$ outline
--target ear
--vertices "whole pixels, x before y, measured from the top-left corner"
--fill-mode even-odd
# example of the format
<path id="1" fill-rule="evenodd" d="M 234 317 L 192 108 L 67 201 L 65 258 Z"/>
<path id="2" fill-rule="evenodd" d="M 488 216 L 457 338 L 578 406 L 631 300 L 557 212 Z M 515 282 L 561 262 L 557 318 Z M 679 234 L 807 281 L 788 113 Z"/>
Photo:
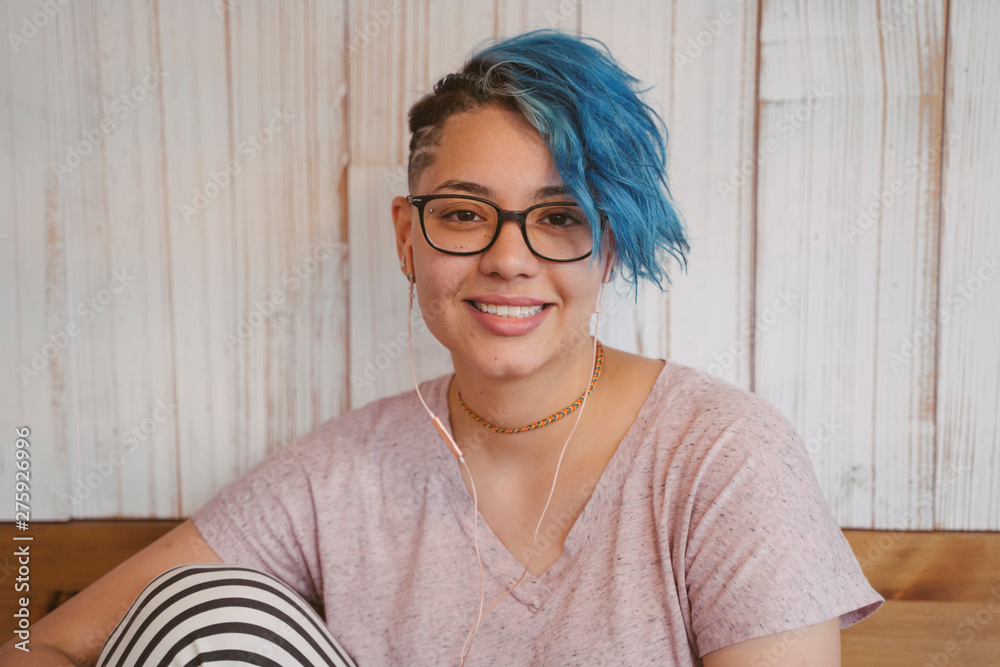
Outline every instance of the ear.
<path id="1" fill-rule="evenodd" d="M 616 260 L 616 253 L 613 235 L 608 234 L 605 247 L 605 256 L 606 266 L 602 282 L 605 283 L 611 283 L 614 279 L 614 271 Z"/>
<path id="2" fill-rule="evenodd" d="M 399 196 L 392 199 L 392 211 L 397 249 L 397 254 L 405 265 L 404 274 L 412 274 L 414 269 L 412 247 L 413 215 L 415 211 L 414 207 L 410 205 L 405 196 Z"/>

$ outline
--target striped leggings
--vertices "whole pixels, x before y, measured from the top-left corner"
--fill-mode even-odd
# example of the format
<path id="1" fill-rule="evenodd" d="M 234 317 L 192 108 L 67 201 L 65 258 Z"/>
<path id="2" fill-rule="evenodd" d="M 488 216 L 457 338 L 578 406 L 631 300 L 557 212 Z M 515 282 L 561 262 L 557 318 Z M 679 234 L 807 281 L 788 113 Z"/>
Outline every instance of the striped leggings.
<path id="1" fill-rule="evenodd" d="M 105 644 L 97 663 L 98 667 L 130 667 L 134 666 L 187 667 L 211 663 L 231 665 L 259 665 L 268 667 L 313 666 L 351 667 L 355 664 L 330 633 L 322 619 L 300 596 L 284 583 L 266 574 L 247 568 L 218 564 L 199 564 L 176 567 L 161 574 L 144 589 Z"/>

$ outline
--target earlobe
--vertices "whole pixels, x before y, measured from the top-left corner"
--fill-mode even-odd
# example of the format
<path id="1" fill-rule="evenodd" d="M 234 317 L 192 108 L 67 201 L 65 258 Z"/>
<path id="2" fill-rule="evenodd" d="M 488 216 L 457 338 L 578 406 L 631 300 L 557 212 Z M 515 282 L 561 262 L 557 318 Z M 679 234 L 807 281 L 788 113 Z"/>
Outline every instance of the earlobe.
<path id="1" fill-rule="evenodd" d="M 602 281 L 604 283 L 609 283 L 614 281 L 614 268 L 616 256 L 614 250 L 613 242 L 609 242 L 609 247 L 607 251 L 606 267 Z"/>
<path id="2" fill-rule="evenodd" d="M 412 208 L 406 197 L 399 196 L 393 199 L 392 206 L 392 211 L 398 255 L 400 259 L 400 268 L 409 281 L 413 282 L 412 228 Z"/>
<path id="3" fill-rule="evenodd" d="M 408 280 L 411 284 L 415 282 L 415 278 L 414 274 L 411 270 L 405 256 L 400 256 L 400 267 L 404 275 Z"/>

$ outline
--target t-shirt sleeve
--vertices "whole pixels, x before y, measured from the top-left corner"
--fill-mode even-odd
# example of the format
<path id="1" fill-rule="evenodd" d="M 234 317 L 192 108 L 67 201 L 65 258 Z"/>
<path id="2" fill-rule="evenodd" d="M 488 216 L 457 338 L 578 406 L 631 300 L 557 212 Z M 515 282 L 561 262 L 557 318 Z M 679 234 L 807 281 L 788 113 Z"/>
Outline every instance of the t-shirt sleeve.
<path id="1" fill-rule="evenodd" d="M 195 525 L 206 541 L 224 562 L 254 568 L 272 575 L 285 582 L 311 603 L 318 604 L 322 587 L 319 574 L 316 521 L 310 479 L 304 472 L 301 449 L 297 442 L 282 449 L 261 462 L 239 479 L 225 487 L 207 504 L 192 516 Z"/>
<path id="2" fill-rule="evenodd" d="M 685 579 L 699 655 L 745 640 L 809 626 L 839 616 L 842 629 L 873 614 L 884 600 L 868 583 L 847 540 L 836 523 L 821 492 L 807 452 L 793 426 L 772 406 L 754 395 L 734 419 L 720 419 L 704 436 L 710 444 L 699 447 L 703 454 L 695 467 L 689 498 L 690 520 L 685 553 Z"/>

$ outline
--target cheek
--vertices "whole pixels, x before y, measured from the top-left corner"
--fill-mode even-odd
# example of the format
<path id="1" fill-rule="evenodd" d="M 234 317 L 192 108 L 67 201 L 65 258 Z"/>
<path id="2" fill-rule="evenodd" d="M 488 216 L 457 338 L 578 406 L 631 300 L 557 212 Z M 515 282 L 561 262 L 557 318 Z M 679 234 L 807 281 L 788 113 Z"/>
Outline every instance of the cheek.
<path id="1" fill-rule="evenodd" d="M 438 262 L 427 262 L 422 264 L 418 262 L 416 285 L 417 300 L 422 318 L 435 337 L 444 343 L 442 336 L 447 334 L 448 325 L 455 320 L 455 310 L 461 306 L 456 296 L 460 281 L 459 277 Z"/>

